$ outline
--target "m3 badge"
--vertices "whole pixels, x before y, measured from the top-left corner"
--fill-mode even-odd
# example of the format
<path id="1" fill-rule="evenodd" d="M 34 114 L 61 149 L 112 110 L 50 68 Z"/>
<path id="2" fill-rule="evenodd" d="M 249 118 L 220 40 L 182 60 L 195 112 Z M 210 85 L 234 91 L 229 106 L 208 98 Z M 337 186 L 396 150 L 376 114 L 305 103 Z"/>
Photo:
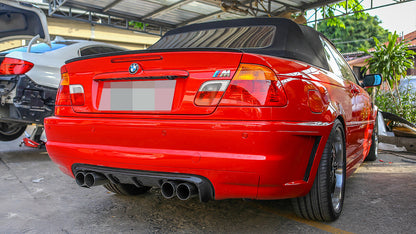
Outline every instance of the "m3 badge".
<path id="1" fill-rule="evenodd" d="M 214 74 L 213 76 L 214 78 L 219 77 L 230 77 L 231 75 L 231 71 L 229 70 L 217 70 Z"/>

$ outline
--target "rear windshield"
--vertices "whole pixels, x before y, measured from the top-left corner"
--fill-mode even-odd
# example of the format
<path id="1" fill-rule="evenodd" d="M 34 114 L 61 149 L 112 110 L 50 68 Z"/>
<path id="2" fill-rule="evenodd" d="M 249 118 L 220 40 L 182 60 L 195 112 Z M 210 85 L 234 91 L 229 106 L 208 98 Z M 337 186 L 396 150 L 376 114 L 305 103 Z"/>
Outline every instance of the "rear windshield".
<path id="1" fill-rule="evenodd" d="M 261 48 L 268 47 L 272 44 L 276 30 L 276 26 L 248 26 L 244 27 L 231 27 L 188 32 L 169 35 L 162 38 L 148 49 L 187 48 L 225 48 L 238 49 Z"/>
<path id="2" fill-rule="evenodd" d="M 51 47 L 48 45 L 44 43 L 42 43 L 36 44 L 31 47 L 31 53 L 43 53 L 56 50 L 72 44 L 76 43 L 78 42 L 72 41 L 59 41 L 57 42 L 51 42 Z M 23 47 L 20 47 L 12 49 L 5 51 L 0 52 L 0 55 L 5 55 L 9 53 L 17 51 L 22 52 L 27 52 L 27 46 Z"/>

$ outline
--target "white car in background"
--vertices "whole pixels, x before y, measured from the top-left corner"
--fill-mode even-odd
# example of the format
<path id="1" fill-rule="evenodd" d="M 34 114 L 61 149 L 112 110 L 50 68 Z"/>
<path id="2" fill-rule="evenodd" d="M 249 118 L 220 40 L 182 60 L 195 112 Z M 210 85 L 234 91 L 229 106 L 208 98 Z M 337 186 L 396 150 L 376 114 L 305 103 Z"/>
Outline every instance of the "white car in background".
<path id="1" fill-rule="evenodd" d="M 0 141 L 9 141 L 20 137 L 25 130 L 27 125 L 35 124 L 41 126 L 45 117 L 53 115 L 55 102 L 55 98 L 61 77 L 60 68 L 64 65 L 66 60 L 81 56 L 85 56 L 103 53 L 109 53 L 127 50 L 114 45 L 92 41 L 80 40 L 65 40 L 59 37 L 50 43 L 47 27 L 44 27 L 46 20 L 45 16 L 41 10 L 32 6 L 26 4 L 22 5 L 16 2 L 0 0 L 0 41 L 6 38 L 18 38 L 19 36 L 28 35 L 35 36 L 27 47 L 22 47 L 0 52 Z M 44 43 L 35 44 L 33 43 L 38 40 L 44 41 Z"/>

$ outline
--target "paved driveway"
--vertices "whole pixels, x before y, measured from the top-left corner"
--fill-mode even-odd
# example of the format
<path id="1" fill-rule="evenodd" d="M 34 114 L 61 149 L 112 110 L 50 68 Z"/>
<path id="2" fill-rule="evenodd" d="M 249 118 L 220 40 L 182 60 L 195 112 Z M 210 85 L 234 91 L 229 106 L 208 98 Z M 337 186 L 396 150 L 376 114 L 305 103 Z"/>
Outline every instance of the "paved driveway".
<path id="1" fill-rule="evenodd" d="M 415 155 L 398 156 L 387 152 L 381 152 L 379 161 L 363 164 L 354 175 L 347 180 L 347 189 L 344 212 L 338 221 L 330 223 L 311 222 L 297 218 L 292 211 L 290 201 L 286 200 L 276 201 L 261 201 L 233 200 L 211 201 L 207 203 L 200 203 L 198 199 L 183 201 L 176 199 L 165 200 L 158 189 L 153 189 L 147 194 L 136 197 L 126 197 L 110 193 L 102 187 L 94 187 L 90 189 L 78 187 L 73 179 L 61 173 L 55 164 L 50 161 L 46 151 L 18 147 L 18 141 L 5 143 L 0 141 L 0 233 L 166 233 L 170 232 L 183 233 L 300 233 L 348 233 L 416 233 L 416 170 Z"/>

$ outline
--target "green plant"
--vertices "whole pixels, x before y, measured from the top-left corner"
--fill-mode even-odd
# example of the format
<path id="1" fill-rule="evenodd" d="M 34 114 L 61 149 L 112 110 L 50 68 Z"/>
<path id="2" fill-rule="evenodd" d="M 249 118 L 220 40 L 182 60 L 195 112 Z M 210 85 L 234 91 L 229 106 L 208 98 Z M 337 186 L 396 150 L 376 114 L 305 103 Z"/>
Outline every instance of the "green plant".
<path id="1" fill-rule="evenodd" d="M 395 90 L 397 91 L 396 87 L 397 87 L 401 77 L 406 76 L 408 68 L 413 68 L 413 62 L 412 58 L 416 53 L 413 51 L 408 49 L 409 45 L 404 41 L 398 41 L 398 35 L 395 31 L 394 34 L 388 34 L 388 43 L 384 44 L 379 42 L 377 38 L 373 38 L 376 43 L 375 47 L 375 51 L 361 50 L 372 57 L 365 60 L 369 64 L 365 69 L 370 71 L 372 73 L 379 73 L 383 75 L 384 80 L 388 82 L 390 90 Z"/>
<path id="2" fill-rule="evenodd" d="M 148 27 L 148 24 L 145 24 L 141 22 L 131 21 L 129 21 L 129 26 L 133 27 L 135 29 L 144 30 L 147 25 Z"/>
<path id="3" fill-rule="evenodd" d="M 376 45 L 374 51 L 362 50 L 371 57 L 365 60 L 369 63 L 363 70 L 372 73 L 380 73 L 385 81 L 383 82 L 388 89 L 390 98 L 394 104 L 390 107 L 395 109 L 391 113 L 403 113 L 405 112 L 398 86 L 400 81 L 400 78 L 406 76 L 408 68 L 413 68 L 414 64 L 412 59 L 416 53 L 408 48 L 409 45 L 404 40 L 398 41 L 398 36 L 395 31 L 394 34 L 389 34 L 388 39 L 388 43 L 381 43 L 375 38 Z M 373 97 L 375 96 L 375 92 L 373 90 Z M 378 95 L 384 95 L 383 93 Z"/>
<path id="4" fill-rule="evenodd" d="M 380 92 L 376 97 L 375 102 L 379 109 L 385 112 L 389 112 L 397 115 L 415 124 L 416 124 L 416 92 L 409 87 L 407 89 L 399 91 L 399 95 L 396 102 L 391 98 L 391 94 L 386 92 Z M 397 107 L 401 103 L 402 108 Z"/>

